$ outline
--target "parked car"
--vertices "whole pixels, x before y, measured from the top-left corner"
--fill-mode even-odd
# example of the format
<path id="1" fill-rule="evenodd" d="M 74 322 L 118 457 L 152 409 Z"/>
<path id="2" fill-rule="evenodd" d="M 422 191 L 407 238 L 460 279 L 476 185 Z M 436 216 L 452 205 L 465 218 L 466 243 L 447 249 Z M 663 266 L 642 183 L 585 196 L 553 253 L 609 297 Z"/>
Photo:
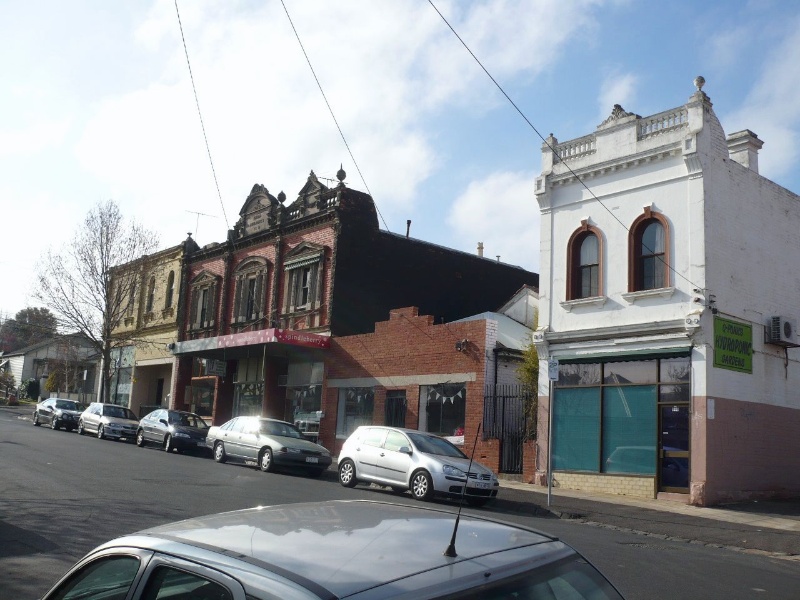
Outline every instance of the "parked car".
<path id="1" fill-rule="evenodd" d="M 428 500 L 435 496 L 458 498 L 462 495 L 471 506 L 482 506 L 497 495 L 499 484 L 497 476 L 493 471 L 474 461 L 470 468 L 470 458 L 450 442 L 436 435 L 416 430 L 379 426 L 360 426 L 345 441 L 339 455 L 338 464 L 339 482 L 346 487 L 353 487 L 361 482 L 379 484 L 390 487 L 397 493 L 410 490 L 413 497 L 419 500 Z"/>
<path id="2" fill-rule="evenodd" d="M 108 403 L 93 402 L 81 415 L 78 424 L 78 433 L 82 435 L 86 433 L 95 433 L 99 439 L 114 438 L 119 440 L 135 438 L 139 420 L 132 411 L 125 407 Z"/>
<path id="3" fill-rule="evenodd" d="M 38 403 L 35 408 L 33 416 L 33 424 L 36 426 L 46 423 L 50 424 L 51 428 L 55 430 L 63 427 L 67 432 L 77 428 L 80 416 L 86 406 L 78 402 L 73 400 L 52 397 Z"/>
<path id="4" fill-rule="evenodd" d="M 195 451 L 199 449 L 206 451 L 206 437 L 209 428 L 203 418 L 193 413 L 176 410 L 159 409 L 151 412 L 140 420 L 136 435 L 136 445 L 142 447 L 150 442 L 159 444 L 166 452 L 179 451 Z"/>
<path id="5" fill-rule="evenodd" d="M 59 600 L 68 598 L 207 599 L 226 600 L 327 599 L 376 600 L 390 598 L 441 600 L 470 600 L 518 598 L 617 600 L 623 598 L 595 567 L 563 541 L 529 528 L 462 513 L 457 522 L 455 512 L 414 506 L 360 500 L 294 504 L 256 508 L 201 517 L 163 525 L 107 542 L 84 556 L 42 599 Z"/>
<path id="6" fill-rule="evenodd" d="M 303 435 L 293 424 L 284 421 L 268 418 L 239 416 L 219 426 L 214 426 L 209 429 L 206 439 L 207 446 L 212 449 L 214 458 L 218 462 L 224 462 L 229 459 L 248 461 L 255 461 L 262 471 L 268 472 L 278 467 L 301 469 L 309 474 L 318 476 L 330 466 L 332 459 L 330 452 L 322 446 L 306 439 Z"/>

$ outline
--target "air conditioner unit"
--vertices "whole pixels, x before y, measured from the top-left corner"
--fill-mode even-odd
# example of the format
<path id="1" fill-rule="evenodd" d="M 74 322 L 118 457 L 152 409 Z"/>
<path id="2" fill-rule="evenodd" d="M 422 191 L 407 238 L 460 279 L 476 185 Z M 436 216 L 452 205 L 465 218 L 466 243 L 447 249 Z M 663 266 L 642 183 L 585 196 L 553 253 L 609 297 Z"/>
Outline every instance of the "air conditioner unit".
<path id="1" fill-rule="evenodd" d="M 799 347 L 796 324 L 794 320 L 779 316 L 773 316 L 768 319 L 765 328 L 765 343 L 773 344 L 788 347 Z"/>

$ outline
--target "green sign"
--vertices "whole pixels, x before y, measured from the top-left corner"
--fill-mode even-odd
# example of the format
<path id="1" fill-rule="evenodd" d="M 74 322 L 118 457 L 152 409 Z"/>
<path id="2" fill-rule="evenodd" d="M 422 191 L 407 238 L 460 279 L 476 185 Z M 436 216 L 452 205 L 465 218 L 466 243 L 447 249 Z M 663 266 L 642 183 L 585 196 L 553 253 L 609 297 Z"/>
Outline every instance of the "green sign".
<path id="1" fill-rule="evenodd" d="M 714 317 L 714 366 L 745 373 L 752 373 L 752 325 L 717 317 Z"/>

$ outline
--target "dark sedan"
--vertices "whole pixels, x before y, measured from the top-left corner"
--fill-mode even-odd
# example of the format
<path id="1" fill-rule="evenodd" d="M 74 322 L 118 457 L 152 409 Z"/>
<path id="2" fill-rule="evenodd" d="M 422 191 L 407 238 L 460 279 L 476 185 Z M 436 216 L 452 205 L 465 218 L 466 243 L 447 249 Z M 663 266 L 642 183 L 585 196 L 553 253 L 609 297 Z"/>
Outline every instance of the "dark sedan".
<path id="1" fill-rule="evenodd" d="M 34 411 L 33 418 L 33 424 L 36 426 L 46 423 L 50 425 L 53 430 L 63 428 L 69 431 L 77 428 L 80 416 L 85 409 L 85 405 L 73 400 L 54 398 L 50 398 L 38 403 Z"/>
<path id="2" fill-rule="evenodd" d="M 156 443 L 168 452 L 177 451 L 197 451 L 206 452 L 206 438 L 209 428 L 205 421 L 199 416 L 194 413 L 176 410 L 159 409 L 150 413 L 140 420 L 136 436 L 136 445 L 142 447 L 148 443 Z"/>
<path id="3" fill-rule="evenodd" d="M 319 476 L 328 468 L 332 461 L 331 453 L 322 446 L 306 439 L 301 431 L 291 423 L 274 419 L 245 416 L 239 416 L 220 426 L 215 426 L 210 429 L 206 441 L 217 462 L 224 462 L 230 458 L 245 461 L 255 461 L 262 471 L 269 472 L 277 467 L 296 468 L 314 476 Z"/>

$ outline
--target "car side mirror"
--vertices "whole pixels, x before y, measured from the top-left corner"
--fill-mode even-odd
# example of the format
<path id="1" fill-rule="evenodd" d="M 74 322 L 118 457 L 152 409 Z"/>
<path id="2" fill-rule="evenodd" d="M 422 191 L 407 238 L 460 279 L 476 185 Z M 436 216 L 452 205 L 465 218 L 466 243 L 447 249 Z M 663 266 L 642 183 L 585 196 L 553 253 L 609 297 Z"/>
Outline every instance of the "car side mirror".
<path id="1" fill-rule="evenodd" d="M 412 450 L 410 447 L 406 446 L 403 446 L 398 449 L 398 450 L 401 454 L 402 453 L 410 455 L 412 454 Z"/>
<path id="2" fill-rule="evenodd" d="M 166 426 L 168 426 L 168 422 L 164 419 L 159 419 L 159 422 Z"/>

